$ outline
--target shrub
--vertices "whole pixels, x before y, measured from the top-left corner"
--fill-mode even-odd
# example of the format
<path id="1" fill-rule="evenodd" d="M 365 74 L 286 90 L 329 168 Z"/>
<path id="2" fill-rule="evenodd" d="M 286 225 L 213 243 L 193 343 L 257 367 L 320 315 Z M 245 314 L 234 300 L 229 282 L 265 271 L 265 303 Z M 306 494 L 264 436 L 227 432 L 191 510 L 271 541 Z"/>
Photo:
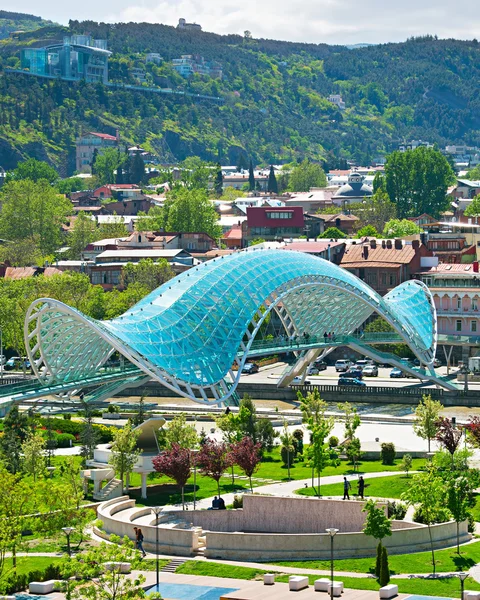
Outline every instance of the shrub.
<path id="1" fill-rule="evenodd" d="M 387 513 L 388 517 L 398 520 L 404 520 L 407 510 L 407 506 L 400 502 L 392 501 L 388 501 L 387 506 Z"/>
<path id="2" fill-rule="evenodd" d="M 385 586 L 389 583 L 390 579 L 390 574 L 388 560 L 388 555 L 386 547 L 382 548 L 381 562 L 379 582 L 380 586 Z"/>
<path id="3" fill-rule="evenodd" d="M 334 448 L 338 446 L 339 442 L 339 441 L 338 437 L 334 436 L 331 436 L 328 441 L 328 444 L 330 448 Z"/>
<path id="4" fill-rule="evenodd" d="M 432 523 L 443 523 L 448 521 L 451 519 L 451 515 L 449 511 L 446 507 L 440 507 L 436 512 L 433 519 Z M 413 518 L 414 521 L 422 524 L 426 524 L 423 515 L 422 510 L 420 507 L 415 510 Z"/>
<path id="5" fill-rule="evenodd" d="M 50 418 L 50 426 L 53 431 L 57 431 L 63 433 L 67 433 L 73 435 L 78 435 L 82 431 L 83 425 L 81 422 L 72 421 L 61 418 Z M 39 421 L 40 426 L 47 427 L 48 423 L 48 419 L 44 418 L 40 418 Z"/>
<path id="6" fill-rule="evenodd" d="M 235 495 L 233 501 L 233 508 L 235 509 L 239 509 L 243 508 L 243 495 Z"/>
<path id="7" fill-rule="evenodd" d="M 282 445 L 281 450 L 281 458 L 283 463 L 286 467 L 290 466 L 290 468 L 293 464 L 295 456 L 295 450 L 293 444 L 288 447 L 284 445 Z"/>
<path id="8" fill-rule="evenodd" d="M 100 436 L 100 442 L 103 443 L 107 443 L 113 440 L 113 432 L 116 428 L 111 429 L 113 428 L 100 424 L 97 424 L 93 425 L 94 430 L 98 432 Z"/>
<path id="9" fill-rule="evenodd" d="M 56 441 L 59 448 L 65 448 L 70 447 L 70 443 L 71 441 L 72 446 L 76 439 L 73 435 L 67 433 L 63 433 L 61 434 L 57 434 L 55 440 Z"/>
<path id="10" fill-rule="evenodd" d="M 382 545 L 380 541 L 377 546 L 376 560 L 375 571 L 375 575 L 378 579 L 380 576 L 381 569 L 382 549 Z"/>
<path id="11" fill-rule="evenodd" d="M 476 526 L 476 522 L 474 517 L 470 512 L 467 517 L 468 521 L 468 532 L 473 534 L 474 532 L 475 534 Z"/>
<path id="12" fill-rule="evenodd" d="M 393 465 L 395 460 L 396 452 L 394 443 L 389 442 L 387 443 L 381 443 L 381 454 L 382 464 L 387 465 Z"/>
<path id="13" fill-rule="evenodd" d="M 303 440 L 304 434 L 303 430 L 299 429 L 295 429 L 293 433 L 293 437 L 298 440 Z"/>

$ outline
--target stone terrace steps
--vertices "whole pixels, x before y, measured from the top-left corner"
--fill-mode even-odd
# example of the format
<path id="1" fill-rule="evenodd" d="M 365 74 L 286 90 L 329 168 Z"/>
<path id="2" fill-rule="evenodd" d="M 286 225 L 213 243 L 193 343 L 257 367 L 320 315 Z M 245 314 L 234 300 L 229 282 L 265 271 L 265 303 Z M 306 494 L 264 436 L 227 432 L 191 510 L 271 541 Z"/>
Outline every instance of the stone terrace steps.
<path id="1" fill-rule="evenodd" d="M 179 567 L 186 562 L 187 562 L 188 559 L 178 558 L 177 559 L 173 559 L 168 563 L 161 569 L 161 572 L 165 572 L 174 573 L 177 569 Z"/>

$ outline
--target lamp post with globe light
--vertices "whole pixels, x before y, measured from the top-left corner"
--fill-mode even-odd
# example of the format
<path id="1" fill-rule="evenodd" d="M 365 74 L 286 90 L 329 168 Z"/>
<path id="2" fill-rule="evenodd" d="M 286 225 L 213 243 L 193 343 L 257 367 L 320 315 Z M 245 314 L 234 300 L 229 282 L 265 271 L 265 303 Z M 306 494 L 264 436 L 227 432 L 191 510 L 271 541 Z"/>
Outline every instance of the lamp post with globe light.
<path id="1" fill-rule="evenodd" d="M 67 552 L 69 556 L 70 558 L 71 556 L 70 536 L 74 529 L 73 527 L 63 527 L 62 530 L 65 534 L 67 539 Z"/>
<path id="2" fill-rule="evenodd" d="M 468 573 L 466 572 L 459 572 L 458 575 L 461 585 L 461 600 L 465 599 L 464 598 L 464 583 L 468 576 Z"/>
<path id="3" fill-rule="evenodd" d="M 334 538 L 336 534 L 339 530 L 335 528 L 327 528 L 326 531 L 330 536 L 331 562 L 331 587 L 330 592 L 331 600 L 333 600 L 333 595 L 334 589 L 333 591 L 334 575 Z"/>

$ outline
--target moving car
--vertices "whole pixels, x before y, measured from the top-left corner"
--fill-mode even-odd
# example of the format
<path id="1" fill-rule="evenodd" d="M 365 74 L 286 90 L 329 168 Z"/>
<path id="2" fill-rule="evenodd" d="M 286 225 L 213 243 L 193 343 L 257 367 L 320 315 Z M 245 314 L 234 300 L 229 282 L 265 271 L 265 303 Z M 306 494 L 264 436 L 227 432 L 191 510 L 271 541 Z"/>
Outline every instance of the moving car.
<path id="1" fill-rule="evenodd" d="M 340 376 L 338 381 L 338 385 L 341 386 L 351 386 L 364 387 L 366 386 L 365 382 L 353 377 Z"/>
<path id="2" fill-rule="evenodd" d="M 352 366 L 352 362 L 350 360 L 346 359 L 340 359 L 336 361 L 335 366 L 336 372 L 345 372 Z"/>
<path id="3" fill-rule="evenodd" d="M 258 373 L 259 369 L 258 365 L 254 363 L 246 363 L 243 368 L 242 370 L 242 374 L 253 374 Z"/>
<path id="4" fill-rule="evenodd" d="M 307 372 L 307 375 L 312 375 L 314 376 L 319 374 L 319 370 L 316 365 L 312 365 L 311 368 L 310 366 Z"/>
<path id="5" fill-rule="evenodd" d="M 440 359 L 436 358 L 435 358 L 433 362 L 433 366 L 436 368 L 442 366 L 442 361 Z"/>
<path id="6" fill-rule="evenodd" d="M 396 367 L 395 367 L 391 370 L 390 374 L 390 378 L 403 378 L 404 376 L 404 374 L 402 370 Z"/>
<path id="7" fill-rule="evenodd" d="M 351 366 L 346 372 L 345 375 L 348 377 L 352 377 L 361 380 L 363 377 L 362 369 L 355 366 Z"/>
<path id="8" fill-rule="evenodd" d="M 317 359 L 314 363 L 315 368 L 319 369 L 318 370 L 318 371 L 322 371 L 327 369 L 327 364 L 325 361 Z"/>
<path id="9" fill-rule="evenodd" d="M 301 376 L 297 376 L 292 380 L 291 385 L 310 385 L 311 382 L 310 381 L 306 379 L 306 380 L 302 382 L 302 378 Z"/>
<path id="10" fill-rule="evenodd" d="M 374 364 L 374 361 L 370 359 L 361 359 L 356 361 L 355 366 L 357 368 L 363 369 L 365 366 Z"/>
<path id="11" fill-rule="evenodd" d="M 366 365 L 362 370 L 362 372 L 363 376 L 368 377 L 377 377 L 378 375 L 378 367 L 375 365 Z"/>

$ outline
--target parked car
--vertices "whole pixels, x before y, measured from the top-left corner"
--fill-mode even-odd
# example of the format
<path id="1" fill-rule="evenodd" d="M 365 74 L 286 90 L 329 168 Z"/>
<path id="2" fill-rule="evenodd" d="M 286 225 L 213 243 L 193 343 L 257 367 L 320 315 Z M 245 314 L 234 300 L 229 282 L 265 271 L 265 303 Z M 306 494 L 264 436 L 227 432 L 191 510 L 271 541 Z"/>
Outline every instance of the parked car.
<path id="1" fill-rule="evenodd" d="M 369 365 L 373 365 L 374 363 L 374 361 L 370 359 L 359 359 L 361 360 L 357 360 L 355 364 L 355 367 L 362 369 L 366 366 Z"/>
<path id="2" fill-rule="evenodd" d="M 345 372 L 352 366 L 352 362 L 350 360 L 344 359 L 340 359 L 336 361 L 335 366 L 336 372 Z"/>
<path id="3" fill-rule="evenodd" d="M 242 370 L 242 374 L 253 374 L 258 373 L 259 369 L 258 365 L 254 363 L 246 363 L 243 368 Z"/>
<path id="4" fill-rule="evenodd" d="M 361 380 L 363 377 L 362 369 L 355 366 L 351 366 L 345 373 L 346 376 L 355 378 Z"/>
<path id="5" fill-rule="evenodd" d="M 28 371 L 31 367 L 30 363 L 28 359 L 24 357 L 23 359 L 19 357 L 12 357 L 5 363 L 4 368 L 6 370 L 23 370 L 24 368 Z"/>
<path id="6" fill-rule="evenodd" d="M 318 370 L 318 371 L 322 371 L 327 369 L 327 364 L 325 361 L 317 359 L 314 363 L 315 368 L 319 369 Z"/>
<path id="7" fill-rule="evenodd" d="M 302 382 L 302 378 L 301 376 L 297 376 L 292 380 L 291 385 L 310 385 L 311 382 L 310 381 L 306 379 L 306 380 Z"/>
<path id="8" fill-rule="evenodd" d="M 315 376 L 319 374 L 319 370 L 315 364 L 308 368 L 307 375 L 311 375 Z"/>
<path id="9" fill-rule="evenodd" d="M 433 366 L 436 368 L 442 366 L 442 361 L 440 359 L 436 358 L 435 358 L 433 362 Z"/>
<path id="10" fill-rule="evenodd" d="M 378 375 L 378 367 L 375 365 L 366 365 L 362 370 L 362 372 L 363 376 L 368 377 L 377 377 Z"/>
<path id="11" fill-rule="evenodd" d="M 390 371 L 390 378 L 403 378 L 404 376 L 404 374 L 402 370 L 396 367 Z"/>
<path id="12" fill-rule="evenodd" d="M 365 382 L 364 382 L 359 379 L 352 377 L 340 376 L 338 381 L 338 385 L 341 386 L 351 386 L 364 387 L 366 386 Z"/>

